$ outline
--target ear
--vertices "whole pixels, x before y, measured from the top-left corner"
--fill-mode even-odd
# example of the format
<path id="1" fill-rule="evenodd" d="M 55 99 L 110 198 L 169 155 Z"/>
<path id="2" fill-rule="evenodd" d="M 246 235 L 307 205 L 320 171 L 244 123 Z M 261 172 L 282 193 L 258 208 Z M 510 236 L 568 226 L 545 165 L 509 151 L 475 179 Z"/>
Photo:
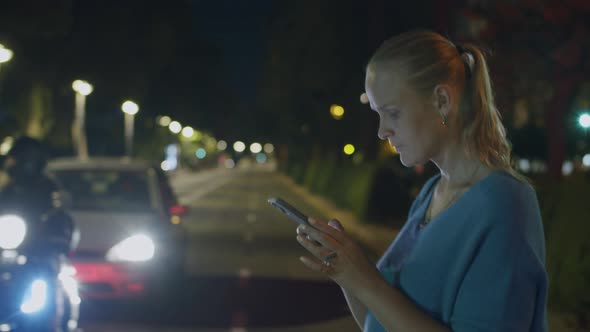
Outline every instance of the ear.
<path id="1" fill-rule="evenodd" d="M 450 86 L 446 84 L 438 84 L 434 89 L 434 105 L 436 110 L 440 113 L 446 117 L 448 117 L 451 111 L 452 107 L 452 91 Z"/>

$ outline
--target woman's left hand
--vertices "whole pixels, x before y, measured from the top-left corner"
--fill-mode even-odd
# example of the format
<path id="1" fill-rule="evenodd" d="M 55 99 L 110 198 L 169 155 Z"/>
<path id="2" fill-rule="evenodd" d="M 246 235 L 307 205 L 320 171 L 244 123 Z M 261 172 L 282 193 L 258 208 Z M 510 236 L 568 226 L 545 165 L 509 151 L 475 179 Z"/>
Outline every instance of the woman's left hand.
<path id="1" fill-rule="evenodd" d="M 326 222 L 313 218 L 309 218 L 310 226 L 300 226 L 296 229 L 298 234 L 297 239 L 301 245 L 309 251 L 314 257 L 300 257 L 301 261 L 312 270 L 326 274 L 328 276 L 342 287 L 348 289 L 353 288 L 357 285 L 363 285 L 379 275 L 375 267 L 368 259 L 361 248 L 344 230 L 338 221 L 333 218 L 330 222 Z"/>

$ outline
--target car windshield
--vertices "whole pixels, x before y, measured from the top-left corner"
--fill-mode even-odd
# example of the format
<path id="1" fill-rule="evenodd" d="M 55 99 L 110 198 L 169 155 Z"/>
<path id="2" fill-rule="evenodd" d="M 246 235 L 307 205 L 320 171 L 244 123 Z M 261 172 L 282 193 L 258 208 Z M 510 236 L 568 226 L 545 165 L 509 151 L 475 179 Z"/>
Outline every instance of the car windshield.
<path id="1" fill-rule="evenodd" d="M 87 169 L 83 170 L 61 170 L 53 172 L 65 191 L 69 193 L 72 209 L 81 210 L 133 211 L 150 209 L 151 205 L 148 184 L 147 172 L 138 170 L 108 170 L 98 169 L 90 170 Z"/>

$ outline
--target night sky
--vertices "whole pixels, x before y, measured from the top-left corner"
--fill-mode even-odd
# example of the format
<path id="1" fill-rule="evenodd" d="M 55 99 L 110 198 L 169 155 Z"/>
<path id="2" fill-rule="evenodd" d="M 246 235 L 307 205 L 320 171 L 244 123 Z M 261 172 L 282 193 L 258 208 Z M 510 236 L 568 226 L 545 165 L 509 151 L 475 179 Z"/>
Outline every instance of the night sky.
<path id="1" fill-rule="evenodd" d="M 31 110 L 42 105 L 47 141 L 65 151 L 71 151 L 70 129 L 74 106 L 73 79 L 85 79 L 95 86 L 87 101 L 87 128 L 91 151 L 102 154 L 119 154 L 122 150 L 121 137 L 123 118 L 120 108 L 121 102 L 130 99 L 140 104 L 140 112 L 136 118 L 137 141 L 149 144 L 154 132 L 155 120 L 158 115 L 168 115 L 182 123 L 210 133 L 219 139 L 252 141 L 261 140 L 290 144 L 323 142 L 327 144 L 341 144 L 344 140 L 361 145 L 376 144 L 376 120 L 358 100 L 363 89 L 364 67 L 371 54 L 384 39 L 403 31 L 419 28 L 435 29 L 446 36 L 455 37 L 454 30 L 459 24 L 452 18 L 479 15 L 477 11 L 465 16 L 457 9 L 477 2 L 445 1 L 342 1 L 332 0 L 270 1 L 193 0 L 159 1 L 127 0 L 123 1 L 25 0 L 0 5 L 0 42 L 14 51 L 14 59 L 0 68 L 0 136 L 23 134 Z M 506 22 L 526 22 L 515 26 L 519 33 L 514 35 L 498 34 L 485 45 L 502 52 L 502 47 L 527 48 L 527 41 L 547 40 L 546 46 L 557 48 L 571 34 L 567 19 L 551 26 L 525 10 L 499 8 L 488 17 L 498 22 L 497 31 Z M 505 71 L 497 76 L 501 88 L 513 79 L 515 63 L 495 64 L 501 57 L 491 58 L 493 72 L 497 67 Z M 500 106 L 503 113 L 513 107 L 514 91 L 498 90 Z M 336 103 L 344 106 L 348 114 L 336 124 L 329 116 L 329 106 Z M 543 34 L 553 28 L 561 23 L 559 34 Z M 548 11 L 544 13 L 546 19 L 561 13 Z M 544 61 L 553 61 L 548 49 Z M 532 66 L 528 76 L 533 77 L 537 67 Z M 552 76 L 538 78 L 551 82 Z M 525 29 L 532 21 L 534 29 Z M 538 47 L 524 52 L 538 52 Z"/>

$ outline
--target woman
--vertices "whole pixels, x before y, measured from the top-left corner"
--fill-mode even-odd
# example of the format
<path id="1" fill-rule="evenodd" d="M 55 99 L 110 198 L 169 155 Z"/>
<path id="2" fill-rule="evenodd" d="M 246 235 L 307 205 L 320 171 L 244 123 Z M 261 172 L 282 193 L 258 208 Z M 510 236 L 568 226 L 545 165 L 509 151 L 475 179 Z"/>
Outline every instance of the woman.
<path id="1" fill-rule="evenodd" d="M 365 331 L 546 331 L 546 299 L 548 283 L 545 267 L 544 233 L 535 192 L 522 176 L 513 171 L 510 161 L 510 147 L 498 112 L 495 107 L 485 59 L 480 49 L 472 45 L 458 46 L 435 32 L 418 31 L 405 33 L 384 42 L 367 65 L 365 87 L 370 106 L 380 116 L 379 137 L 396 148 L 404 165 L 408 167 L 432 161 L 441 172 L 426 182 L 410 209 L 408 220 L 375 268 L 364 255 L 361 249 L 346 233 L 337 220 L 326 222 L 310 218 L 311 227 L 298 227 L 298 240 L 314 257 L 301 257 L 302 262 L 313 270 L 325 273 L 341 286 L 358 325 Z"/>

